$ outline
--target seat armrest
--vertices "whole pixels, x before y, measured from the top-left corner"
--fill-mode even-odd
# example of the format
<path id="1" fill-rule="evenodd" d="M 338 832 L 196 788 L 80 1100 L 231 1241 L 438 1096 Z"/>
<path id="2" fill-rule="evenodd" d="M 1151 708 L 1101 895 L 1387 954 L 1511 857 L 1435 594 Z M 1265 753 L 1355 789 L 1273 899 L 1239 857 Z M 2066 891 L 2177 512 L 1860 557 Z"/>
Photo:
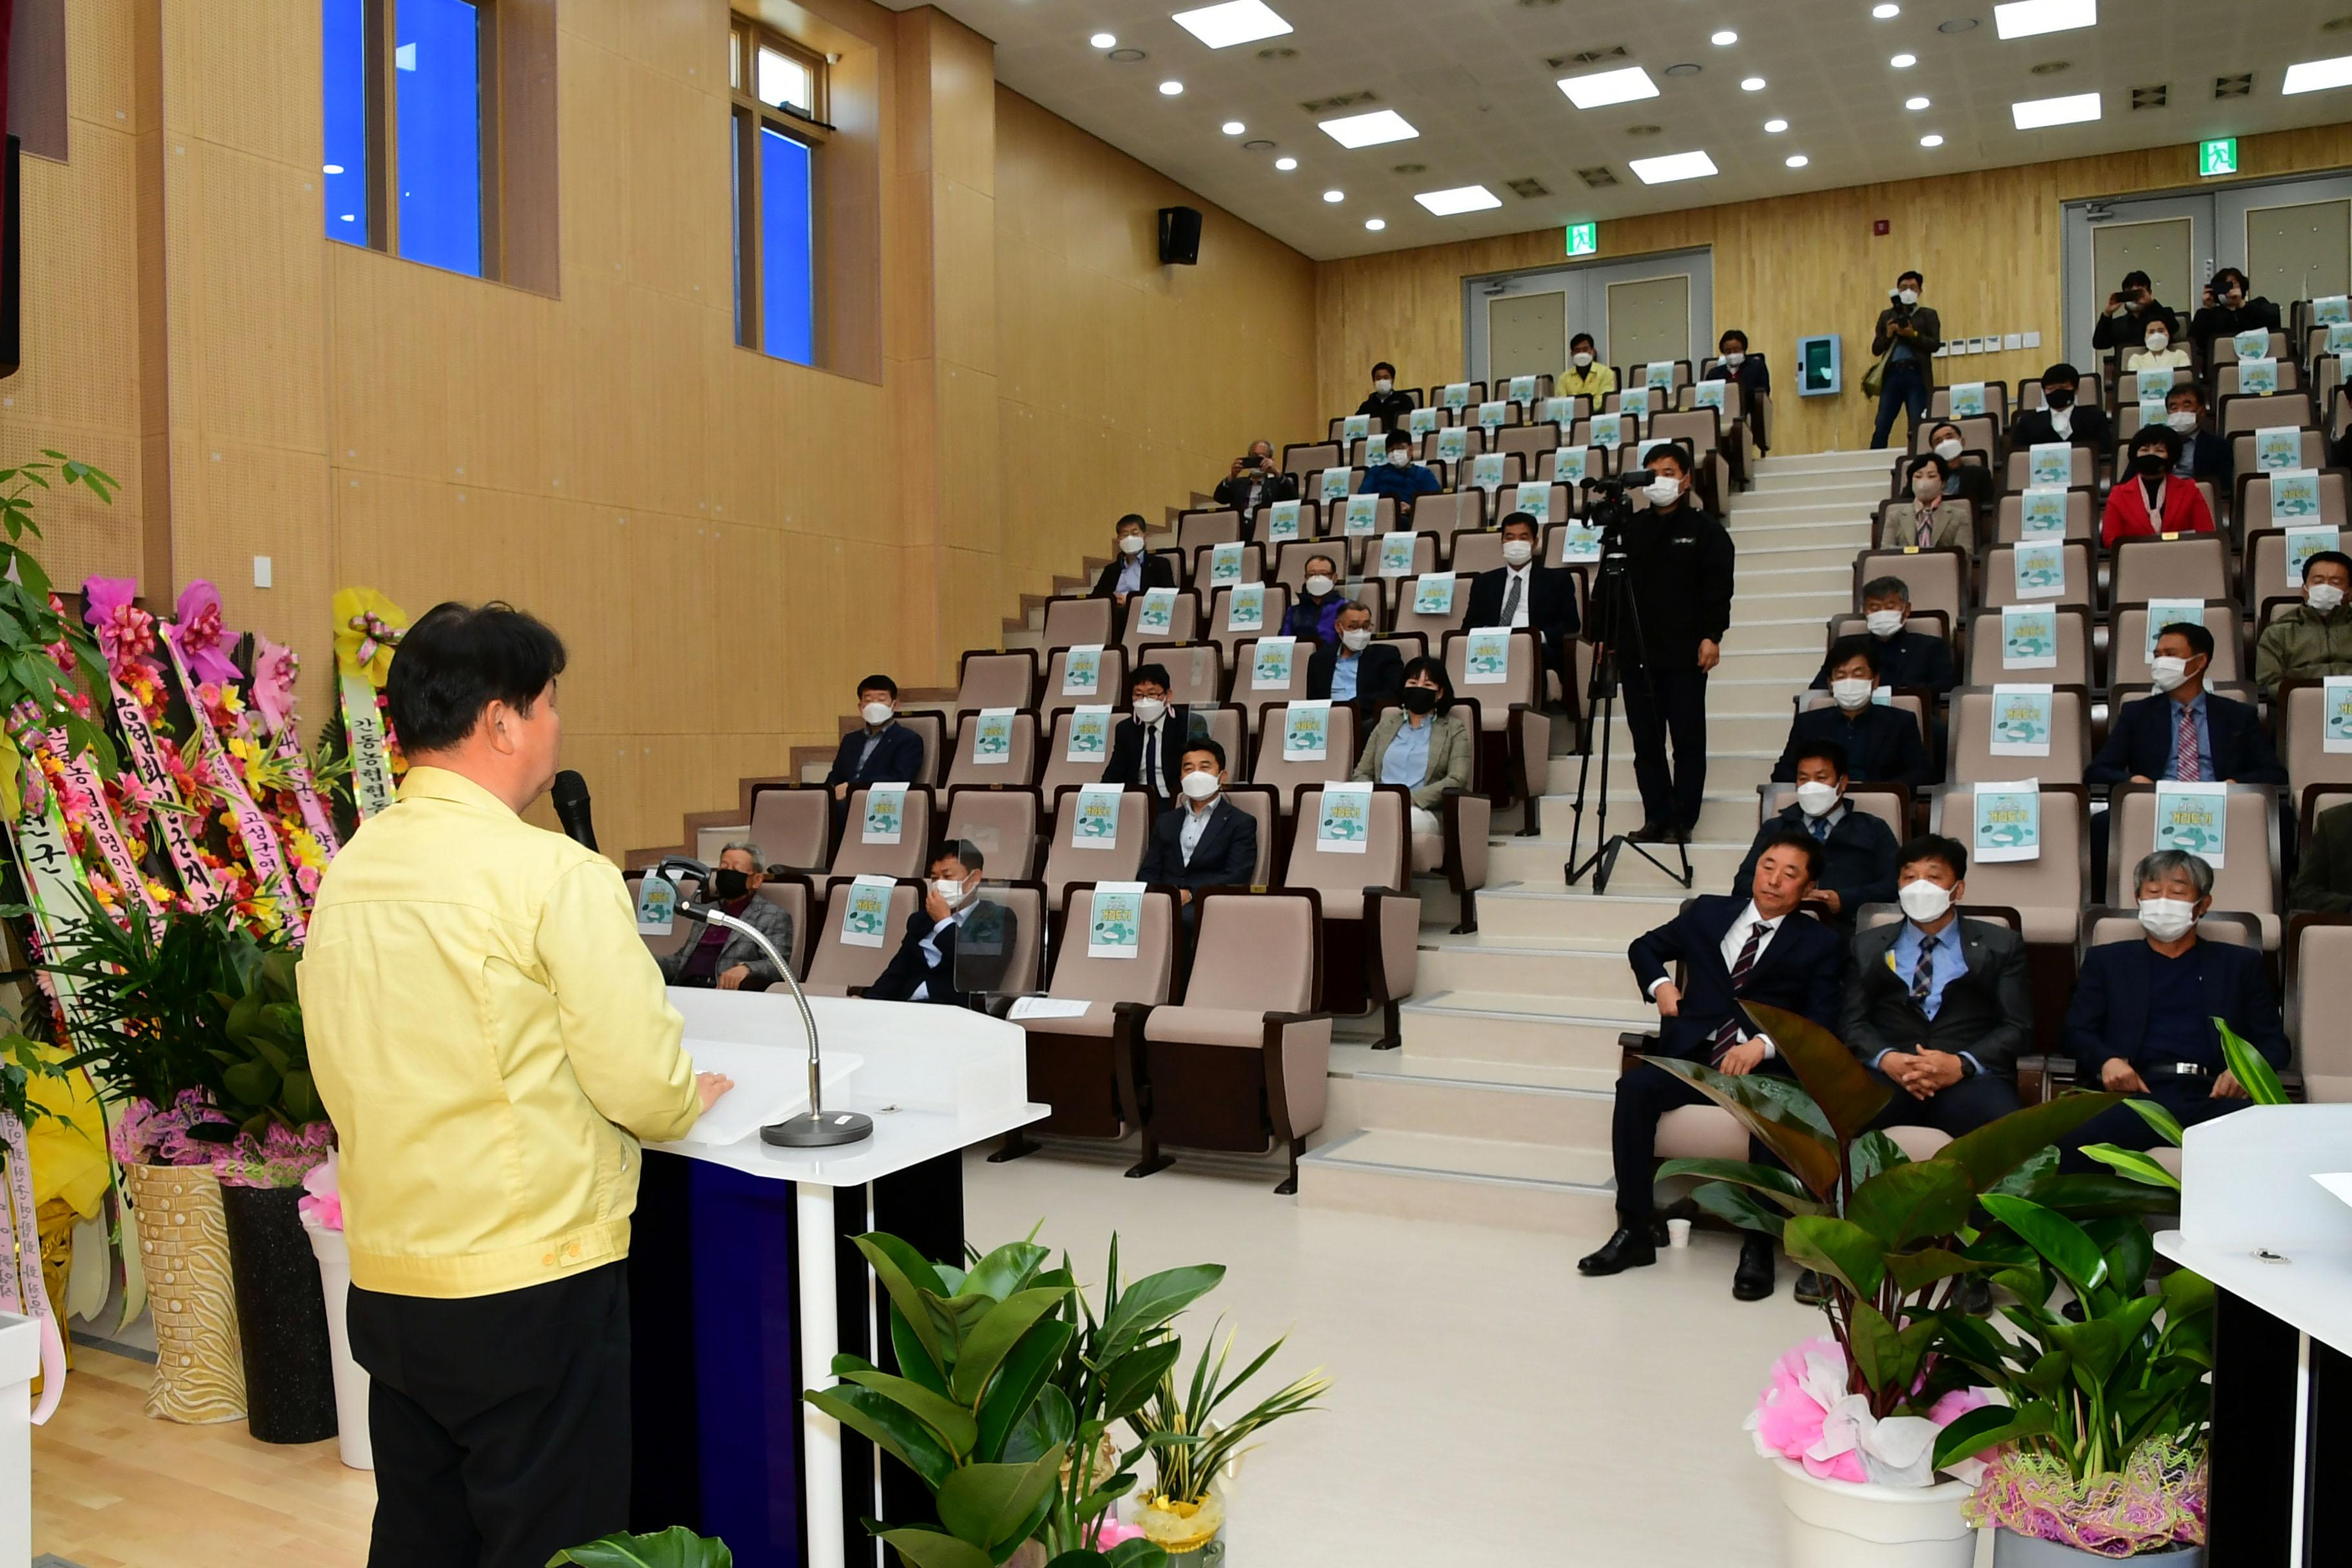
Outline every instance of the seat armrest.
<path id="1" fill-rule="evenodd" d="M 1366 888 L 1364 913 L 1368 988 L 1371 1000 L 1383 1004 L 1407 998 L 1412 994 L 1416 982 L 1421 900 L 1417 896 L 1380 887 Z"/>
<path id="2" fill-rule="evenodd" d="M 1662 1037 L 1656 1032 L 1625 1031 L 1619 1034 L 1618 1040 L 1622 1054 L 1621 1073 L 1630 1071 L 1641 1064 L 1639 1058 L 1656 1046 Z"/>
<path id="3" fill-rule="evenodd" d="M 1444 846 L 1441 870 L 1453 892 L 1459 894 L 1483 889 L 1487 883 L 1493 806 L 1487 796 L 1449 789 L 1442 795 L 1439 812 Z"/>
<path id="4" fill-rule="evenodd" d="M 1286 1142 L 1304 1138 L 1322 1126 L 1327 1108 L 1332 1022 L 1329 1013 L 1265 1014 L 1264 1069 L 1269 1119 L 1277 1140 Z"/>

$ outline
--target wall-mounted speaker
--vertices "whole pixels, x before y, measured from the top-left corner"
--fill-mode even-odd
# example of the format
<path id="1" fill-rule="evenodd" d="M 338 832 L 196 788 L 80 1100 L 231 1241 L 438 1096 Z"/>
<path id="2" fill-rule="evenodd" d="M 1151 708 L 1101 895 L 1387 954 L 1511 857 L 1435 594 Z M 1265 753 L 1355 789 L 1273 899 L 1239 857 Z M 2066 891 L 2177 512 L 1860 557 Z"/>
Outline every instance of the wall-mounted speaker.
<path id="1" fill-rule="evenodd" d="M 1202 217 L 1200 210 L 1185 206 L 1160 208 L 1160 260 L 1164 265 L 1197 265 Z"/>

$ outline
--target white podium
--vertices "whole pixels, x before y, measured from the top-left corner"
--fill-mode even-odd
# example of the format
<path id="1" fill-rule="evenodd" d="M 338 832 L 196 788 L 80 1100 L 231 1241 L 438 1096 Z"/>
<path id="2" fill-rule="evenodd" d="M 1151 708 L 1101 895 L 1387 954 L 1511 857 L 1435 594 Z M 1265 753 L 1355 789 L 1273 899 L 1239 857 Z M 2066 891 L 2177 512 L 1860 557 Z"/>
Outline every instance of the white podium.
<path id="1" fill-rule="evenodd" d="M 2352 1170 L 2352 1103 L 2247 1108 L 2188 1130 L 2183 1143 L 2181 1226 L 2155 1237 L 2157 1251 L 2212 1280 L 2218 1289 L 2208 1568 L 2277 1568 L 2336 1562 L 2352 1536 L 2352 1507 L 2340 1482 L 2352 1460 L 2352 1207 L 2312 1178 Z"/>
<path id="2" fill-rule="evenodd" d="M 871 1446 L 800 1400 L 802 1390 L 832 1385 L 831 1359 L 845 1350 L 888 1365 L 887 1305 L 848 1237 L 878 1228 L 902 1236 L 928 1257 L 958 1260 L 962 1255 L 961 1151 L 1047 1115 L 1048 1107 L 1027 1102 L 1024 1034 L 1017 1026 L 956 1007 L 810 997 L 826 1053 L 825 1107 L 871 1115 L 874 1136 L 844 1148 L 797 1152 L 762 1144 L 753 1125 L 732 1142 L 648 1145 L 631 1250 L 635 1529 L 682 1524 L 726 1540 L 740 1568 L 840 1568 L 879 1563 L 879 1548 L 857 1521 L 906 1516 L 904 1478 L 887 1478 Z M 806 1108 L 804 1037 L 790 994 L 672 989 L 669 998 L 686 1018 L 686 1049 L 735 1075 L 770 1121 Z"/>

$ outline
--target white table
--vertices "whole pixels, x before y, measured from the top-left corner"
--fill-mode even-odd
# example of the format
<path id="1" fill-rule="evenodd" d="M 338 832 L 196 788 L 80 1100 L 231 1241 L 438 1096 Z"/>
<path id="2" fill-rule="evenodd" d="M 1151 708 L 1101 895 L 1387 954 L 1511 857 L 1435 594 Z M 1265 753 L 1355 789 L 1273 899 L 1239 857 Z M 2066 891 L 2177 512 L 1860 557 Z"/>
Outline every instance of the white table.
<path id="1" fill-rule="evenodd" d="M 887 1309 L 845 1237 L 873 1227 L 904 1235 L 929 1256 L 956 1259 L 961 1253 L 961 1151 L 1047 1115 L 1049 1107 L 1026 1101 L 1025 1034 L 1015 1025 L 950 1006 L 810 998 L 828 1058 L 856 1060 L 852 1072 L 825 1072 L 826 1109 L 860 1110 L 875 1119 L 871 1138 L 836 1149 L 807 1151 L 769 1147 L 754 1132 L 720 1147 L 686 1142 L 649 1146 L 631 1257 L 638 1463 L 633 1510 L 639 1530 L 682 1522 L 726 1538 L 740 1568 L 837 1568 L 875 1560 L 857 1519 L 894 1515 L 877 1486 L 869 1449 L 853 1436 L 847 1476 L 839 1425 L 798 1399 L 803 1389 L 833 1385 L 832 1357 L 845 1349 L 880 1362 Z M 773 1114 L 805 1110 L 805 1048 L 798 1012 L 788 994 L 673 989 L 668 995 L 687 1019 L 687 1044 L 771 1045 L 801 1090 Z M 790 1500 L 776 1495 L 788 1472 L 798 1472 Z M 775 1344 L 781 1323 L 790 1323 L 792 1346 Z"/>

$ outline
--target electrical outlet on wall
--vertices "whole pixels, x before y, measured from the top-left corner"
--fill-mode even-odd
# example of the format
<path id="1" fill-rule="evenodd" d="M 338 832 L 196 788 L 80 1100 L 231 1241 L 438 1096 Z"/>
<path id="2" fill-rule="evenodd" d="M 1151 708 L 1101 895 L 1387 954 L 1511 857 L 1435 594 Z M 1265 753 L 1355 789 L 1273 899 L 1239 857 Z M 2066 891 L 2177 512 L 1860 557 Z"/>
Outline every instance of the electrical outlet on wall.
<path id="1" fill-rule="evenodd" d="M 2011 332 L 2004 334 L 2002 345 L 2005 350 L 2017 350 L 2024 347 L 2023 334 L 2020 332 Z"/>
<path id="2" fill-rule="evenodd" d="M 2023 335 L 2023 347 L 2027 349 L 2036 349 L 2042 346 L 2042 334 L 2037 331 L 2028 331 Z"/>

